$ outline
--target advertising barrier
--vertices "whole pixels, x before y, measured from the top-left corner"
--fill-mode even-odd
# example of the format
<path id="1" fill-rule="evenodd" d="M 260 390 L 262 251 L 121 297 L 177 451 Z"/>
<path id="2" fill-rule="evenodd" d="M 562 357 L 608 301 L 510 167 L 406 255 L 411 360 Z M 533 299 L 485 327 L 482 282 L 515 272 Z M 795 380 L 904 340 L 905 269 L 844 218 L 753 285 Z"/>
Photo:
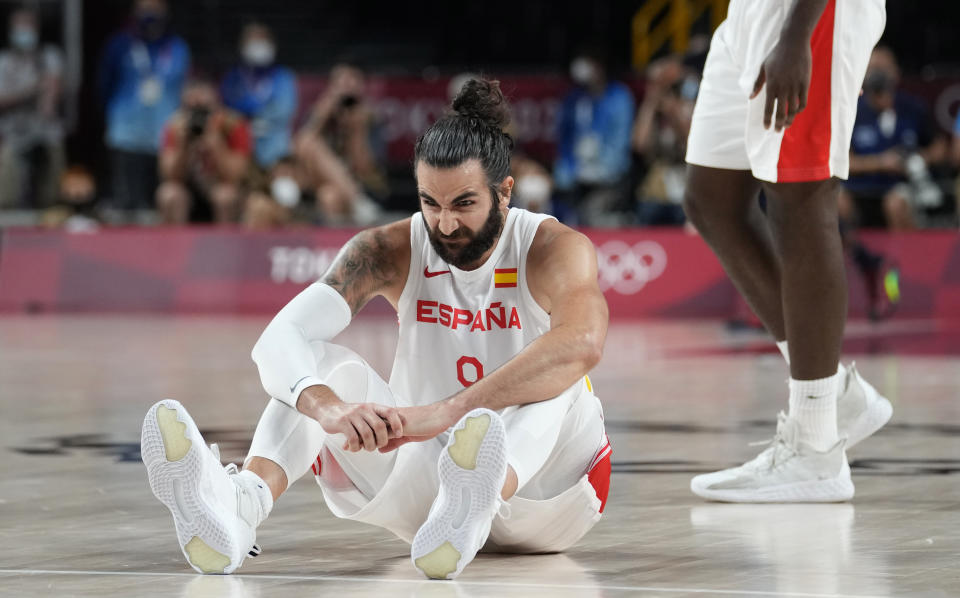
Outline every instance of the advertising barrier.
<path id="1" fill-rule="evenodd" d="M 266 234 L 219 228 L 141 229 L 127 228 L 88 233 L 18 229 L 6 229 L 0 238 L 0 312 L 75 312 L 274 313 L 301 289 L 322 275 L 342 245 L 357 231 L 304 228 Z M 597 247 L 599 282 L 614 318 L 660 317 L 723 318 L 739 315 L 743 307 L 716 258 L 700 237 L 672 229 L 584 230 Z M 865 243 L 887 254 L 899 264 L 902 300 L 895 316 L 952 318 L 960 317 L 960 236 L 952 232 L 927 232 L 892 236 L 884 233 L 863 233 Z M 849 268 L 851 316 L 861 316 L 866 312 L 865 287 L 855 269 Z M 389 313 L 386 302 L 373 302 L 366 310 L 372 313 Z"/>

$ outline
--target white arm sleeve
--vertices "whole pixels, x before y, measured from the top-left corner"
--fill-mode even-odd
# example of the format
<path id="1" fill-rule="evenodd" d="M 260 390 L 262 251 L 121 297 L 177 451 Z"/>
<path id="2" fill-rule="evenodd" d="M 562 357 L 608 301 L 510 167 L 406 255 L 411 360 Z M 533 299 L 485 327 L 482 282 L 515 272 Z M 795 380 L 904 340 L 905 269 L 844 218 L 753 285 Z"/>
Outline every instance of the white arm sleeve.
<path id="1" fill-rule="evenodd" d="M 263 387 L 270 396 L 286 403 L 295 409 L 300 392 L 306 387 L 325 383 L 317 377 L 318 346 L 310 344 L 316 341 L 330 341 L 351 322 L 352 312 L 346 301 L 334 288 L 320 282 L 310 285 L 290 301 L 270 322 L 254 346 L 251 355 L 257 366 Z"/>

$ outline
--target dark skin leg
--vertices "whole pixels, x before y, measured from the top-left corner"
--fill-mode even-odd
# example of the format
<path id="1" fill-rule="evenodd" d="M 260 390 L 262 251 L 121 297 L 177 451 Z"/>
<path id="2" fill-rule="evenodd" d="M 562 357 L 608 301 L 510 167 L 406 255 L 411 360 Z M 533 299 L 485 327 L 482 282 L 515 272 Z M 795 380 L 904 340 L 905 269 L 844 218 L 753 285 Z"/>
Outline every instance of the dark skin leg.
<path id="1" fill-rule="evenodd" d="M 687 216 L 718 257 L 726 272 L 754 312 L 778 342 L 787 338 L 780 290 L 781 282 L 780 261 L 775 250 L 769 224 L 757 201 L 760 184 L 749 171 L 720 169 L 689 165 L 684 205 Z"/>
<path id="2" fill-rule="evenodd" d="M 760 185 L 749 172 L 709 168 L 690 165 L 684 206 L 688 216 L 717 255 L 729 277 L 776 340 L 790 339 L 791 375 L 794 379 L 815 379 L 831 376 L 836 372 L 846 312 L 846 281 L 837 217 L 837 186 L 835 181 L 765 185 L 769 216 L 764 216 L 757 203 L 757 195 Z"/>
<path id="3" fill-rule="evenodd" d="M 832 376 L 837 370 L 847 309 L 847 282 L 844 264 L 842 243 L 838 225 L 837 200 L 839 186 L 834 178 L 818 182 L 763 184 L 768 200 L 768 214 L 776 250 L 783 265 L 781 276 L 784 324 L 789 344 L 792 378 L 800 380 L 816 379 Z"/>

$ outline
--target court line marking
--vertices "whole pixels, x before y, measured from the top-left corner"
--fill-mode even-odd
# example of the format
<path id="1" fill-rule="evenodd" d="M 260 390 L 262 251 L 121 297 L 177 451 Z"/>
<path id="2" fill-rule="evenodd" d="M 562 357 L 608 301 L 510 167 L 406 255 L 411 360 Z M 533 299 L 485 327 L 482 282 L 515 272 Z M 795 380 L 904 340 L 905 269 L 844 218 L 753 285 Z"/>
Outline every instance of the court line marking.
<path id="1" fill-rule="evenodd" d="M 671 593 L 766 596 L 802 598 L 885 598 L 880 596 L 868 595 L 838 594 L 744 590 L 729 590 L 698 588 L 679 588 L 644 586 L 628 586 L 539 583 L 478 581 L 465 580 L 457 580 L 452 583 L 463 585 L 520 588 L 585 589 L 623 591 L 641 591 Z M 255 580 L 310 581 L 335 581 L 365 583 L 376 583 L 380 582 L 417 584 L 430 583 L 425 579 L 381 578 L 369 578 L 342 576 L 269 574 L 258 575 L 251 574 L 233 574 L 228 577 Z M 16 569 L 0 569 L 0 575 L 69 575 L 92 576 L 125 576 L 204 577 L 196 573 L 188 573 L 125 571 Z"/>

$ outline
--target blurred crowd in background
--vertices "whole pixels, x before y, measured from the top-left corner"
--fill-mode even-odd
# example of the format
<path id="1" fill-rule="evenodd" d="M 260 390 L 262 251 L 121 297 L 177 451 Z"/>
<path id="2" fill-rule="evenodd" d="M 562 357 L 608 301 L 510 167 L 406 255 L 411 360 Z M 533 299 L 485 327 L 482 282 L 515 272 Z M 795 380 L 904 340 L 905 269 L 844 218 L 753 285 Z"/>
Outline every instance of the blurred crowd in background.
<path id="1" fill-rule="evenodd" d="M 43 225 L 84 230 L 107 224 L 230 224 L 261 230 L 296 225 L 366 226 L 418 209 L 411 167 L 399 172 L 388 163 L 383 117 L 367 91 L 374 66 L 344 61 L 330 69 L 322 90 L 310 106 L 299 106 L 298 73 L 276 60 L 282 40 L 263 22 L 249 21 L 239 32 L 234 66 L 220 74 L 192 62 L 190 46 L 171 25 L 170 6 L 163 0 L 135 0 L 128 25 L 104 42 L 95 83 L 105 123 L 103 137 L 109 156 L 108 173 L 97 172 L 82 155 L 66 155 L 61 107 L 63 51 L 41 37 L 37 12 L 23 7 L 9 12 L 6 42 L 0 59 L 0 210 L 36 210 Z M 569 63 L 569 89 L 558 99 L 552 160 L 529 156 L 519 144 L 513 163 L 514 205 L 555 214 L 564 222 L 584 226 L 686 226 L 683 210 L 685 142 L 710 37 L 693 37 L 685 54 L 657 58 L 642 72 L 619 78 L 609 67 L 608 49 L 596 42 L 578 47 Z M 957 173 L 960 168 L 960 117 L 952 137 L 935 126 L 929 105 L 901 90 L 898 59 L 888 47 L 877 47 L 868 69 L 853 135 L 850 178 L 844 185 L 839 208 L 847 225 L 903 230 L 956 224 Z M 451 98 L 470 74 L 451 76 L 448 92 Z"/>

